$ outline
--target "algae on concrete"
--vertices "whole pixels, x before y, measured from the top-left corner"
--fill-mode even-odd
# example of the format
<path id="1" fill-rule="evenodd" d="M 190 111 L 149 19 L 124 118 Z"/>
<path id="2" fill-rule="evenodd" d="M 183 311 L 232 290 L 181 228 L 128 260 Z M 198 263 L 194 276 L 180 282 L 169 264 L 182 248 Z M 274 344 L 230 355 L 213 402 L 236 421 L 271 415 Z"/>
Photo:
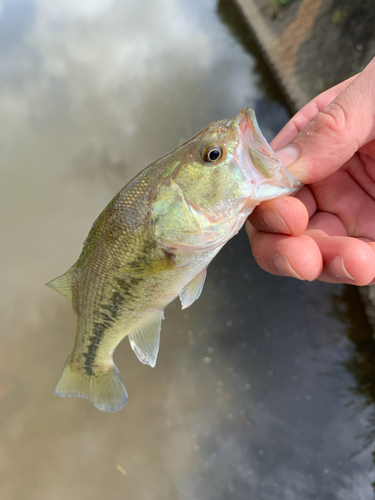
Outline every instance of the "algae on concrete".
<path id="1" fill-rule="evenodd" d="M 268 0 L 236 0 L 249 25 L 281 84 L 286 89 L 295 112 L 317 94 L 355 74 L 367 64 L 375 54 L 375 10 L 373 0 L 359 0 L 355 2 L 351 0 L 295 0 L 287 5 Z"/>

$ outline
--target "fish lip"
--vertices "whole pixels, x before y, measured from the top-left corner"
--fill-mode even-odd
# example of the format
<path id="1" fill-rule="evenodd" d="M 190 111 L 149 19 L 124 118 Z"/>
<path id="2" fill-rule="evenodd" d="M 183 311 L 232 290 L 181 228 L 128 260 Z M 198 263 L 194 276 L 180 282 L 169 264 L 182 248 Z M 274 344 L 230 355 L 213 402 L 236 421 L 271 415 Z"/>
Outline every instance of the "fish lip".
<path id="1" fill-rule="evenodd" d="M 250 108 L 244 108 L 237 116 L 237 132 L 239 136 L 239 141 L 242 147 L 242 169 L 247 181 L 249 195 L 246 204 L 248 207 L 257 205 L 262 201 L 286 194 L 290 194 L 296 191 L 300 185 L 282 164 L 262 133 L 257 122 L 254 110 Z"/>
<path id="2" fill-rule="evenodd" d="M 250 108 L 244 108 L 237 117 L 237 129 L 239 137 L 246 159 L 249 163 L 250 169 L 254 167 L 260 176 L 258 182 L 269 180 L 274 177 L 274 173 L 268 168 L 266 159 L 272 161 L 280 162 L 279 161 L 267 142 L 262 133 L 257 122 L 254 110 Z"/>
<path id="3" fill-rule="evenodd" d="M 249 126 L 250 118 L 246 112 L 249 108 L 244 108 L 239 114 L 237 119 L 238 125 L 237 125 L 239 132 L 240 137 L 243 141 L 240 142 L 248 142 L 250 141 L 246 141 L 246 132 L 249 131 Z"/>
<path id="4" fill-rule="evenodd" d="M 261 131 L 255 115 L 255 111 L 251 108 L 243 108 L 237 116 L 237 127 L 241 142 L 244 147 L 254 149 L 267 156 L 274 159 L 278 159 Z"/>

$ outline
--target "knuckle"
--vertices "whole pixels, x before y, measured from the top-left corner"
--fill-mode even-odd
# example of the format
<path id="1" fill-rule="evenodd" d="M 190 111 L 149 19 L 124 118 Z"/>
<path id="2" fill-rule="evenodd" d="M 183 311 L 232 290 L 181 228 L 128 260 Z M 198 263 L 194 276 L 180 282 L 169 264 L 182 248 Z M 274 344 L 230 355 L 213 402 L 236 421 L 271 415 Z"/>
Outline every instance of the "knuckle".
<path id="1" fill-rule="evenodd" d="M 331 104 L 321 111 L 320 116 L 320 125 L 326 130 L 330 130 L 336 135 L 341 135 L 346 131 L 348 122 L 345 110 L 343 106 L 338 102 L 333 101 Z"/>

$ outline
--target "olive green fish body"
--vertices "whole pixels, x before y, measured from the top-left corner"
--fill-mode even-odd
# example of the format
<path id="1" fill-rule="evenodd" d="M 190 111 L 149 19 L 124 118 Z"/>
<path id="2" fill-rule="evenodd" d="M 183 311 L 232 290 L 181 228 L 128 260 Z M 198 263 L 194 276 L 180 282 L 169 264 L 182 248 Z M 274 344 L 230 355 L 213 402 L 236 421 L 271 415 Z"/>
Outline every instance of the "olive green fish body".
<path id="1" fill-rule="evenodd" d="M 113 352 L 120 341 L 127 335 L 134 351 L 142 362 L 154 367 L 159 347 L 160 331 L 164 308 L 179 295 L 184 309 L 200 296 L 208 264 L 221 248 L 240 228 L 253 208 L 263 200 L 294 191 L 299 186 L 281 165 L 260 132 L 252 110 L 246 109 L 233 119 L 211 124 L 191 139 L 144 170 L 119 192 L 98 217 L 85 241 L 81 255 L 73 267 L 67 273 L 47 284 L 70 299 L 78 319 L 75 346 L 65 365 L 55 391 L 58 396 L 78 396 L 88 398 L 100 410 L 113 411 L 121 409 L 127 401 L 127 394 L 119 372 L 113 362 Z"/>
<path id="2" fill-rule="evenodd" d="M 86 241 L 81 255 L 74 267 L 73 290 L 73 307 L 79 318 L 76 342 L 72 358 L 77 369 L 83 369 L 88 373 L 110 368 L 112 354 L 116 346 L 127 334 L 136 329 L 149 318 L 162 311 L 199 272 L 203 271 L 218 250 L 196 253 L 187 252 L 182 258 L 177 259 L 175 254 L 159 246 L 152 236 L 150 229 L 150 221 L 151 213 L 149 200 L 153 186 L 160 181 L 160 177 L 154 173 L 164 169 L 153 166 L 122 190 L 104 210 L 94 225 Z"/>

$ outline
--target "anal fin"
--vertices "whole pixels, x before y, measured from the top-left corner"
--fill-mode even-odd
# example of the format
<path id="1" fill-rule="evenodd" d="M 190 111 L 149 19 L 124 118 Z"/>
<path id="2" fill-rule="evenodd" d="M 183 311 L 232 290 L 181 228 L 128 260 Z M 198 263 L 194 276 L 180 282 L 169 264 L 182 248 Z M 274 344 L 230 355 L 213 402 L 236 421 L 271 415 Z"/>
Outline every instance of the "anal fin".
<path id="1" fill-rule="evenodd" d="M 185 309 L 191 305 L 194 301 L 198 299 L 201 294 L 204 284 L 206 278 L 207 270 L 205 269 L 198 274 L 183 288 L 180 294 L 179 294 L 182 306 L 182 309 Z"/>
<path id="2" fill-rule="evenodd" d="M 149 319 L 140 327 L 132 333 L 128 335 L 131 347 L 140 361 L 153 367 L 155 366 L 159 349 L 160 339 L 161 322 L 164 316 L 162 310 Z"/>
<path id="3" fill-rule="evenodd" d="M 65 297 L 72 303 L 72 296 L 73 294 L 72 290 L 72 286 L 74 274 L 74 266 L 62 275 L 46 283 L 46 287 L 47 286 L 63 295 Z"/>

